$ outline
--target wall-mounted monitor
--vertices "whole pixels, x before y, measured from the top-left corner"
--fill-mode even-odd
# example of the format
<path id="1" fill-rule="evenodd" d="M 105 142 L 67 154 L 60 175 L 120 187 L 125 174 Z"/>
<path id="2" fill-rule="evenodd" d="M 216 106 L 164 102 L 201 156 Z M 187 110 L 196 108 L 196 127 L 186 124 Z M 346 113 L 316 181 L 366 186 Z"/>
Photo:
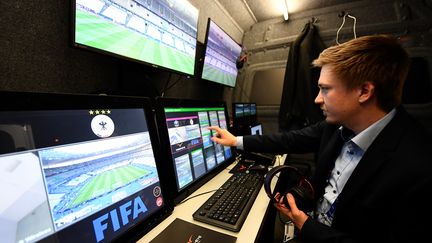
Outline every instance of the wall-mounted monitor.
<path id="1" fill-rule="evenodd" d="M 214 22 L 209 17 L 208 21 L 205 42 L 204 60 L 201 79 L 214 82 L 231 87 L 235 87 L 238 71 L 236 64 L 237 60 L 241 54 L 242 48 L 239 44 Z"/>
<path id="2" fill-rule="evenodd" d="M 168 0 L 72 0 L 73 15 L 73 44 L 76 46 L 136 61 L 190 75 L 194 75 L 195 71 L 196 45 L 198 14 L 199 10 L 186 0 L 178 0 L 174 1 Z"/>
<path id="3" fill-rule="evenodd" d="M 163 174 L 158 166 L 160 162 L 156 129 L 148 99 L 142 98 L 103 96 L 4 92 L 0 92 L 1 96 L 9 101 L 0 103 L 0 191 L 2 198 L 0 205 L 0 234 L 2 243 L 29 242 L 127 242 L 149 230 L 172 212 L 172 200 L 166 199 L 163 183 Z"/>
<path id="4" fill-rule="evenodd" d="M 166 167 L 171 173 L 173 178 L 172 183 L 174 203 L 178 203 L 219 172 L 235 159 L 233 153 L 230 147 L 226 147 L 215 143 L 210 138 L 215 134 L 207 128 L 210 126 L 218 126 L 224 129 L 228 129 L 228 116 L 225 102 L 197 100 L 186 100 L 163 98 L 157 100 L 159 110 L 158 115 L 158 119 L 161 148 L 167 156 L 167 162 Z"/>

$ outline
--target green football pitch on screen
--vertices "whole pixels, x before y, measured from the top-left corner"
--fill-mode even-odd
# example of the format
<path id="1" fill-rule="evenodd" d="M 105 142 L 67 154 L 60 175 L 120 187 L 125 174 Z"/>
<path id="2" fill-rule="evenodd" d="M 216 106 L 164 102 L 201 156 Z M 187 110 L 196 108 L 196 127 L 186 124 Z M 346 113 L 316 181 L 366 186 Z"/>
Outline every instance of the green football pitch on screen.
<path id="1" fill-rule="evenodd" d="M 76 15 L 75 41 L 76 43 L 102 50 L 122 56 L 171 69 L 193 75 L 194 73 L 194 57 L 186 54 L 175 49 L 160 43 L 134 31 L 118 25 L 81 10 L 77 10 Z"/>
<path id="2" fill-rule="evenodd" d="M 96 176 L 87 183 L 77 194 L 77 196 L 69 206 L 69 207 L 73 207 L 87 201 L 95 198 L 108 192 L 114 191 L 119 188 L 124 186 L 150 173 L 151 172 L 131 165 L 127 166 L 108 171 Z"/>
<path id="3" fill-rule="evenodd" d="M 221 70 L 211 67 L 213 66 L 208 65 L 204 65 L 203 69 L 202 78 L 208 80 L 230 86 L 230 87 L 234 87 L 235 85 L 236 78 L 232 75 L 228 73 L 222 72 Z"/>

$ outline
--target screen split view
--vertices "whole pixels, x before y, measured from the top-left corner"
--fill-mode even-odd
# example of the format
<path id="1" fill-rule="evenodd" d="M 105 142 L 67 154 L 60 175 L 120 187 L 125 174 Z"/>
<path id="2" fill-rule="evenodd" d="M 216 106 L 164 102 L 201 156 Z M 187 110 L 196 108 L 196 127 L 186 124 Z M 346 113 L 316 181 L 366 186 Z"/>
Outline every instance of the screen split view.
<path id="1" fill-rule="evenodd" d="M 168 132 L 170 147 L 170 151 L 175 169 L 177 188 L 179 192 L 183 190 L 191 183 L 204 176 L 217 167 L 233 157 L 233 155 L 230 147 L 220 145 L 212 141 L 213 132 L 207 128 L 210 126 L 218 126 L 224 129 L 228 129 L 226 119 L 226 112 L 224 107 L 193 107 L 192 106 L 179 108 L 173 107 L 164 107 L 166 126 Z"/>
<path id="2" fill-rule="evenodd" d="M 258 134 L 262 134 L 262 127 L 257 120 L 257 103 L 233 102 L 232 104 L 233 118 L 233 132 L 237 135 L 243 135 Z"/>
<path id="3" fill-rule="evenodd" d="M 235 160 L 234 152 L 231 148 L 214 143 L 210 138 L 215 134 L 207 128 L 214 125 L 229 130 L 229 118 L 225 102 L 161 98 L 153 100 L 143 97 L 111 96 L 35 93 L 1 91 L 2 97 L 8 98 L 12 103 L 0 103 L 0 142 L 2 146 L 0 152 L 0 193 L 4 196 L 0 202 L 0 233 L 2 243 L 49 242 L 113 242 L 137 233 L 129 233 L 138 228 L 139 233 L 144 234 L 168 216 L 178 202 L 189 195 Z"/>

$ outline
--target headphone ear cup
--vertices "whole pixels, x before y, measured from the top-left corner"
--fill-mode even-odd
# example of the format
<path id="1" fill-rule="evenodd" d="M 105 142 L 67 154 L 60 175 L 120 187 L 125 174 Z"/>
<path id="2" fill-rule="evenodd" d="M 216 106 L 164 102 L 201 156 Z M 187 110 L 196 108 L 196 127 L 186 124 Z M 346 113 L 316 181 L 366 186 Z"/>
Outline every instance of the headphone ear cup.
<path id="1" fill-rule="evenodd" d="M 303 178 L 299 179 L 294 177 L 294 181 L 296 186 L 289 187 L 288 191 L 282 194 L 283 198 L 283 202 L 287 208 L 290 208 L 286 196 L 287 193 L 291 193 L 294 197 L 298 208 L 303 211 L 308 212 L 313 210 L 314 197 L 313 188 L 310 182 Z M 272 193 L 271 186 L 271 181 L 274 176 L 278 173 L 282 171 L 290 171 L 296 174 L 297 178 L 298 176 L 302 177 L 301 173 L 294 167 L 286 165 L 281 165 L 273 168 L 265 175 L 264 188 L 268 196 L 274 202 L 278 202 L 274 198 L 276 191 Z M 293 177 L 287 177 L 283 179 L 290 179 Z M 305 187 L 306 184 L 309 188 Z M 278 178 L 281 179 L 282 177 Z"/>
<path id="2" fill-rule="evenodd" d="M 310 190 L 307 188 L 300 186 L 296 186 L 291 188 L 284 194 L 284 198 L 283 201 L 286 207 L 290 209 L 290 207 L 288 203 L 286 195 L 287 193 L 291 193 L 293 196 L 295 200 L 297 208 L 305 212 L 308 212 L 313 210 L 313 196 Z"/>

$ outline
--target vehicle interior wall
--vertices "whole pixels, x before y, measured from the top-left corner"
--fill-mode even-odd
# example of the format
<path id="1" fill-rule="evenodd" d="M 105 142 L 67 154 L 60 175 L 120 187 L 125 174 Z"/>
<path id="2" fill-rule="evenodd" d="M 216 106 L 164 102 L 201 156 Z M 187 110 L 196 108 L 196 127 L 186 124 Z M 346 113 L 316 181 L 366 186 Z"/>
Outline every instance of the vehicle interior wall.
<path id="1" fill-rule="evenodd" d="M 261 93 L 258 104 L 258 114 L 264 122 L 264 130 L 273 131 L 277 126 L 278 105 L 268 100 L 279 99 L 280 92 L 271 91 L 282 87 L 284 70 L 286 66 L 290 43 L 294 41 L 307 22 L 314 20 L 321 36 L 327 46 L 335 45 L 336 33 L 342 22 L 341 13 L 348 13 L 356 17 L 356 36 L 379 33 L 390 33 L 403 37 L 408 50 L 414 56 L 423 58 L 431 71 L 432 15 L 432 0 L 418 0 L 404 1 L 386 0 L 326 1 L 325 7 L 321 7 L 314 1 L 315 7 L 291 14 L 287 22 L 281 17 L 257 22 L 247 29 L 242 26 L 233 18 L 233 14 L 247 18 L 250 14 L 247 10 L 239 8 L 229 9 L 224 4 L 235 4 L 236 1 L 221 0 L 217 1 L 190 0 L 200 11 L 198 26 L 198 50 L 202 52 L 207 18 L 212 18 L 231 36 L 246 49 L 248 58 L 244 66 L 240 69 L 236 88 L 230 88 L 209 82 L 205 82 L 196 77 L 183 75 L 106 55 L 75 48 L 71 46 L 71 22 L 70 1 L 53 2 L 49 1 L 42 4 L 32 1 L 4 1 L 0 7 L 0 25 L 2 32 L 0 39 L 0 89 L 5 90 L 80 93 L 107 93 L 146 96 L 159 96 L 204 99 L 223 99 L 229 104 L 233 102 L 253 102 L 255 95 Z M 348 19 L 338 35 L 341 42 L 354 38 L 352 19 Z M 275 79 L 262 78 L 261 73 L 276 73 Z M 199 66 L 203 60 L 197 61 Z M 247 1 L 251 4 L 255 1 Z"/>
<path id="2" fill-rule="evenodd" d="M 42 3 L 34 1 L 24 0 L 22 1 L 3 1 L 0 6 L 0 28 L 3 32 L 0 36 L 0 89 L 12 91 L 28 91 L 74 93 L 100 93 L 130 95 L 147 96 L 151 97 L 163 95 L 169 97 L 204 99 L 223 99 L 225 86 L 203 81 L 198 78 L 171 72 L 166 70 L 108 55 L 72 47 L 71 1 L 46 1 Z M 208 1 L 192 0 L 191 3 L 200 10 L 198 22 L 198 51 L 202 50 L 206 30 L 207 18 L 212 18 L 234 38 L 237 42 L 242 43 L 243 31 L 234 21 L 217 1 Z"/>
<path id="3" fill-rule="evenodd" d="M 356 17 L 355 33 L 357 37 L 372 34 L 392 34 L 400 37 L 411 56 L 423 58 L 426 62 L 430 73 L 431 68 L 432 46 L 432 5 L 431 1 L 412 0 L 414 1 L 350 1 L 332 6 L 304 11 L 290 15 L 288 21 L 279 18 L 257 23 L 244 33 L 243 44 L 248 54 L 248 61 L 241 71 L 238 80 L 238 87 L 233 91 L 232 99 L 238 101 L 249 101 L 255 92 L 254 88 L 264 86 L 255 84 L 261 82 L 270 85 L 278 82 L 270 82 L 266 79 L 257 78 L 262 71 L 271 71 L 278 72 L 286 67 L 290 44 L 291 44 L 309 21 L 313 21 L 318 29 L 321 37 L 327 46 L 336 45 L 336 34 L 342 23 L 344 13 Z M 279 105 L 271 106 L 257 102 L 258 114 L 273 114 L 272 118 L 266 117 L 266 121 L 274 122 L 272 124 L 268 123 L 264 125 L 263 129 L 277 127 L 277 120 Z M 339 44 L 353 38 L 354 38 L 354 22 L 352 18 L 347 18 L 339 33 Z M 429 80 L 417 80 L 413 82 L 432 84 L 430 76 L 416 77 Z M 283 79 L 278 81 L 283 82 Z"/>

